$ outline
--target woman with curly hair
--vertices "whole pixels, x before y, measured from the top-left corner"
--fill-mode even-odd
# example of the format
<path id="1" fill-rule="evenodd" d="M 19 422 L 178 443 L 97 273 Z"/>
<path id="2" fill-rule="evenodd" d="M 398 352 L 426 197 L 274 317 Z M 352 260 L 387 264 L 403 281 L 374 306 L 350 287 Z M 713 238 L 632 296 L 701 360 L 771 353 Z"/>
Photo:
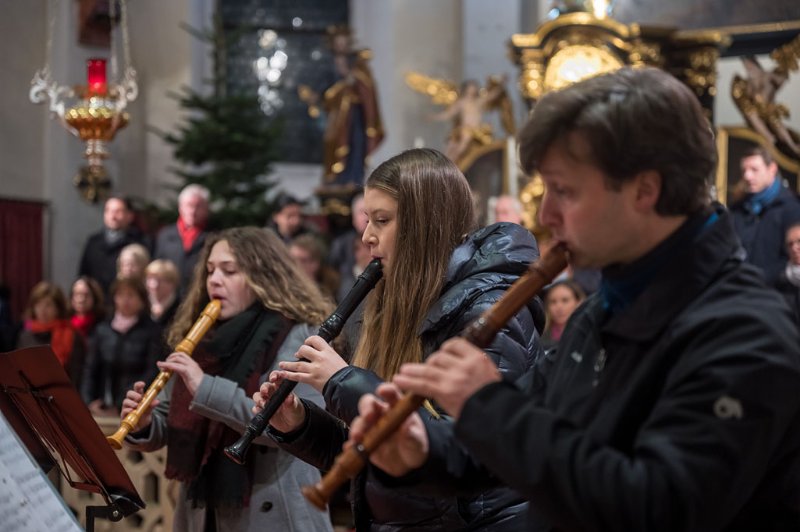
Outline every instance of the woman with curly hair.
<path id="1" fill-rule="evenodd" d="M 319 479 L 319 471 L 277 448 L 268 437 L 255 440 L 267 446 L 251 446 L 244 468 L 224 457 L 224 447 L 237 440 L 251 417 L 251 396 L 258 388 L 263 375 L 293 355 L 311 331 L 310 325 L 318 326 L 332 310 L 315 285 L 296 268 L 283 243 L 273 232 L 253 227 L 232 228 L 208 236 L 188 292 L 167 334 L 170 346 L 178 344 L 211 299 L 221 302 L 220 316 L 190 356 L 176 351 L 158 364 L 159 369 L 175 373 L 148 412 L 140 419 L 138 430 L 127 437 L 126 446 L 148 452 L 167 445 L 166 477 L 180 481 L 180 494 L 173 525 L 174 531 L 241 530 L 331 530 L 330 519 L 298 496 L 300 486 Z M 123 403 L 122 418 L 137 407 L 144 392 L 145 382 L 137 382 Z M 296 391 L 310 401 L 321 402 L 321 397 L 307 386 Z"/>

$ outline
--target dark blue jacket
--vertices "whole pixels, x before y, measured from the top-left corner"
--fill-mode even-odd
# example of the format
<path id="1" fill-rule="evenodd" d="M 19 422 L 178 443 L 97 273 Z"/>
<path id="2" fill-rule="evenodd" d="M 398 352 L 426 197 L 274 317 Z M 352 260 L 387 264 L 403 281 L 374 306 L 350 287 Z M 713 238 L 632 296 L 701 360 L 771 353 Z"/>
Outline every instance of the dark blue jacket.
<path id="1" fill-rule="evenodd" d="M 741 261 L 740 245 L 728 215 L 720 211 L 718 220 L 678 249 L 627 307 L 608 317 L 599 293 L 589 298 L 570 318 L 556 354 L 547 356 L 516 383 L 488 384 L 468 400 L 454 429 L 459 442 L 508 486 L 514 487 L 532 503 L 530 530 L 611 531 L 800 531 L 800 337 L 781 296 L 766 286 L 754 267 Z M 482 475 L 467 462 L 456 468 L 445 438 L 433 438 L 427 472 L 441 479 L 449 475 L 467 485 Z M 513 419 L 501 414 L 514 409 Z"/>

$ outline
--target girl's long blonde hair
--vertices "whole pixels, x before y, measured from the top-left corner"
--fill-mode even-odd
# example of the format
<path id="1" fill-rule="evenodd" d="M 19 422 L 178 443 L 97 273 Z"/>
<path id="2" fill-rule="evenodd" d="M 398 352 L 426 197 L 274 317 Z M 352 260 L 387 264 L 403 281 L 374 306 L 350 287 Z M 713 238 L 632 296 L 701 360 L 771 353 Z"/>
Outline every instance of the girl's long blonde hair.
<path id="1" fill-rule="evenodd" d="M 236 227 L 209 235 L 194 270 L 193 277 L 187 296 L 177 311 L 168 334 L 168 342 L 172 347 L 181 341 L 210 299 L 205 286 L 208 275 L 206 263 L 214 245 L 222 240 L 226 241 L 248 284 L 264 307 L 280 313 L 296 322 L 318 325 L 333 311 L 333 304 L 322 295 L 316 285 L 298 270 L 285 245 L 272 230 L 253 227 Z"/>
<path id="2" fill-rule="evenodd" d="M 366 187 L 382 191 L 397 201 L 397 228 L 393 262 L 390 272 L 376 287 L 368 298 L 360 338 L 352 361 L 353 365 L 372 370 L 385 380 L 397 372 L 402 363 L 422 360 L 422 345 L 419 330 L 427 312 L 440 296 L 452 252 L 475 227 L 474 202 L 468 182 L 455 164 L 438 151 L 427 149 L 415 149 L 403 152 L 378 166 L 366 182 Z"/>

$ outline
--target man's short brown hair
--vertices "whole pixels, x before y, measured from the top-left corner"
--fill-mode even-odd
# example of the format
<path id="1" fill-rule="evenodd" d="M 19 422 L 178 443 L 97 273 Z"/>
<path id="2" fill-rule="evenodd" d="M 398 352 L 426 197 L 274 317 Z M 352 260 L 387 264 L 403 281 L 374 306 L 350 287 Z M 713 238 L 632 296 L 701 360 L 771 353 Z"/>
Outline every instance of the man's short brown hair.
<path id="1" fill-rule="evenodd" d="M 597 76 L 544 96 L 534 107 L 531 117 L 519 134 L 520 158 L 524 170 L 530 174 L 536 171 L 547 149 L 555 142 L 563 142 L 569 152 L 569 136 L 574 133 L 581 135 L 590 147 L 589 162 L 608 175 L 608 187 L 615 189 L 641 172 L 651 170 L 658 171 L 662 178 L 661 191 L 655 210 L 662 215 L 690 214 L 708 203 L 710 179 L 716 166 L 716 150 L 713 132 L 698 100 L 688 87 L 664 71 L 653 68 L 634 69 L 627 67 L 608 74 Z M 578 155 L 571 151 L 573 157 L 580 160 Z"/>

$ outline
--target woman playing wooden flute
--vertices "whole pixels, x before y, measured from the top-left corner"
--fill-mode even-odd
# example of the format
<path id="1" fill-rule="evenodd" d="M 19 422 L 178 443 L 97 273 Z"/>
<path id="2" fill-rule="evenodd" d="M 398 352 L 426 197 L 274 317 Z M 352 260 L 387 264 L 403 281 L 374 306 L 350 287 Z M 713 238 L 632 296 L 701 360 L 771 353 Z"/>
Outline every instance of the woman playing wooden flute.
<path id="1" fill-rule="evenodd" d="M 245 467 L 233 463 L 222 454 L 225 446 L 237 440 L 251 416 L 251 395 L 258 389 L 260 378 L 281 360 L 290 359 L 305 338 L 314 332 L 308 324 L 318 325 L 331 310 L 316 287 L 297 270 L 283 243 L 269 230 L 249 227 L 229 229 L 208 237 L 194 274 L 193 282 L 169 332 L 170 346 L 179 343 L 199 313 L 212 298 L 221 301 L 220 317 L 196 348 L 192 357 L 176 351 L 157 367 L 174 373 L 151 410 L 140 419 L 137 430 L 126 438 L 127 447 L 149 452 L 168 444 L 166 476 L 182 481 L 173 527 L 174 531 L 273 530 L 302 531 L 332 530 L 328 515 L 313 508 L 299 494 L 300 487 L 319 477 L 319 471 L 275 447 L 269 437 L 255 440 L 271 447 L 252 448 Z M 146 383 L 140 381 L 127 394 L 122 411 L 123 418 L 139 404 Z M 310 387 L 300 385 L 295 390 L 308 401 L 321 402 L 321 396 Z"/>
<path id="2" fill-rule="evenodd" d="M 272 419 L 270 432 L 283 448 L 322 469 L 328 469 L 347 437 L 347 425 L 357 413 L 357 402 L 362 394 L 374 391 L 378 384 L 394 375 L 402 363 L 423 360 L 445 339 L 456 334 L 493 304 L 539 255 L 535 240 L 524 228 L 513 224 L 498 224 L 475 231 L 473 200 L 467 181 L 457 167 L 441 153 L 426 148 L 406 151 L 380 165 L 367 180 L 363 203 L 369 220 L 363 239 L 373 257 L 382 259 L 384 276 L 367 299 L 363 322 L 351 366 L 320 337 L 310 337 L 297 354 L 309 361 L 283 362 L 255 396 L 257 413 L 283 378 L 310 384 L 323 392 L 328 412 L 309 402 L 290 395 Z M 522 530 L 526 505 L 514 491 L 503 488 L 445 498 L 426 497 L 412 490 L 398 490 L 384 483 L 385 474 L 370 466 L 353 483 L 353 504 L 357 530 Z M 511 379 L 525 372 L 539 352 L 538 334 L 545 320 L 539 301 L 533 301 L 513 318 L 486 352 L 502 373 Z M 423 417 L 433 428 L 450 426 L 449 419 L 428 412 Z"/>

